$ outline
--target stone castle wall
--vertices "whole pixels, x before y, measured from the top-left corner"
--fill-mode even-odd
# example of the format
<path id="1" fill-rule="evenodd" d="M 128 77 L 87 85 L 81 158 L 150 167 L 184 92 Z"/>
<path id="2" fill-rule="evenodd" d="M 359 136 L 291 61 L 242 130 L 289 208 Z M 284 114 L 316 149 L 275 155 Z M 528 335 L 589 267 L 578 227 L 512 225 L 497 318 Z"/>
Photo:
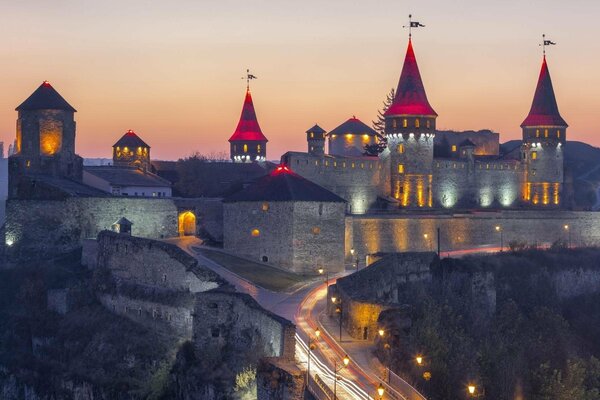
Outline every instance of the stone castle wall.
<path id="1" fill-rule="evenodd" d="M 518 211 L 478 212 L 462 214 L 432 215 L 382 215 L 348 216 L 346 234 L 346 258 L 350 259 L 350 249 L 354 248 L 361 257 L 378 252 L 397 252 L 435 250 L 437 246 L 436 229 L 440 227 L 441 245 L 442 252 L 488 246 L 500 247 L 502 241 L 505 247 L 512 241 L 519 241 L 534 244 L 552 243 L 558 240 L 570 241 L 573 246 L 600 245 L 600 213 L 588 212 L 553 211 L 549 210 L 541 211 Z M 501 227 L 502 234 L 496 230 L 496 226 Z M 565 224 L 569 226 L 568 231 L 564 229 Z"/>
<path id="2" fill-rule="evenodd" d="M 288 152 L 282 156 L 282 161 L 298 174 L 331 191 L 348 201 L 348 211 L 353 214 L 361 214 L 366 212 L 376 201 L 379 194 L 383 192 L 385 174 L 382 174 L 383 164 L 377 157 L 339 157 L 327 156 L 317 157 L 306 153 Z"/>
<path id="3" fill-rule="evenodd" d="M 264 262 L 302 274 L 315 274 L 316 269 L 321 266 L 332 272 L 343 270 L 344 216 L 345 203 L 291 202 L 238 202 L 224 204 L 224 249 L 258 262 Z M 265 211 L 262 206 L 268 207 Z"/>
<path id="4" fill-rule="evenodd" d="M 102 230 L 111 229 L 112 224 L 120 218 L 125 217 L 133 222 L 132 235 L 150 238 L 172 237 L 177 236 L 177 209 L 171 199 L 104 197 L 70 197 L 63 200 L 30 200 L 8 199 L 7 204 L 6 241 L 11 244 L 7 249 L 7 253 L 10 257 L 23 259 L 49 257 L 70 252 L 79 249 L 83 239 L 96 237 Z"/>

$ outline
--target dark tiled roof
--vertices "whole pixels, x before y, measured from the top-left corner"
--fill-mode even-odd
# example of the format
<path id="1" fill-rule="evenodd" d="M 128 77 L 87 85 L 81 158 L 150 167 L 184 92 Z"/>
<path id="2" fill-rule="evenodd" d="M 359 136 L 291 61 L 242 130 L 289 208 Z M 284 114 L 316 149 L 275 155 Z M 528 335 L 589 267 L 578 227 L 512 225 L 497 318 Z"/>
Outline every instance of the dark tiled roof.
<path id="1" fill-rule="evenodd" d="M 150 146 L 143 141 L 133 130 L 128 130 L 112 147 L 127 147 L 131 148 L 144 147 L 150 148 Z"/>
<path id="2" fill-rule="evenodd" d="M 349 134 L 362 135 L 366 134 L 372 136 L 376 136 L 377 134 L 372 128 L 365 124 L 356 117 L 352 117 L 331 131 L 330 130 L 329 135 L 342 135 Z"/>
<path id="3" fill-rule="evenodd" d="M 25 101 L 16 108 L 16 111 L 48 110 L 62 110 L 76 112 L 76 110 L 51 86 L 49 82 L 45 81 L 25 100 Z"/>
<path id="4" fill-rule="evenodd" d="M 306 131 L 306 133 L 309 133 L 322 134 L 327 132 L 317 124 L 315 124 L 315 125 Z"/>
<path id="5" fill-rule="evenodd" d="M 27 175 L 33 181 L 37 181 L 43 184 L 51 186 L 60 190 L 68 195 L 78 197 L 107 197 L 109 195 L 103 191 L 74 180 L 64 178 L 60 178 L 46 175 Z"/>
<path id="6" fill-rule="evenodd" d="M 476 147 L 476 146 L 471 140 L 467 139 L 466 139 L 459 143 L 459 147 Z"/>
<path id="7" fill-rule="evenodd" d="M 408 46 L 403 67 L 399 81 L 394 101 L 384 115 L 411 115 L 438 116 L 428 101 L 416 59 L 411 40 L 409 40 Z"/>
<path id="8" fill-rule="evenodd" d="M 278 166 L 274 171 L 258 180 L 247 188 L 236 193 L 226 198 L 224 202 L 270 201 L 278 202 L 291 201 L 320 202 L 345 202 L 345 200 L 328 190 L 308 180 L 293 172 L 287 166 Z"/>
<path id="9" fill-rule="evenodd" d="M 89 173 L 94 175 L 108 182 L 112 185 L 123 186 L 131 186 L 154 187 L 158 186 L 167 187 L 171 187 L 171 183 L 157 175 L 132 167 L 100 166 L 94 167 L 85 167 L 84 170 Z"/>
<path id="10" fill-rule="evenodd" d="M 240 119 L 235 131 L 230 138 L 228 142 L 239 141 L 262 141 L 266 142 L 268 141 L 262 132 L 257 119 L 251 94 L 248 88 L 246 94 Z"/>
<path id="11" fill-rule="evenodd" d="M 557 104 L 549 71 L 545 56 L 543 62 L 530 112 L 520 127 L 535 126 L 568 126 L 564 119 L 560 115 Z"/>

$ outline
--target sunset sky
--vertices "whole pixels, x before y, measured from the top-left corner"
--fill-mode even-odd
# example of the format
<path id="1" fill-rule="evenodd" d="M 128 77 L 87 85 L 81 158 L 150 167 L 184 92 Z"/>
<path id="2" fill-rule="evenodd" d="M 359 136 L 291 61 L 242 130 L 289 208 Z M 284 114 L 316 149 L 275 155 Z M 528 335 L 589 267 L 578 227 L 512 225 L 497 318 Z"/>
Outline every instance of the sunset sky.
<path id="1" fill-rule="evenodd" d="M 264 134 L 269 138 L 268 159 L 277 159 L 286 150 L 306 150 L 304 131 L 316 122 L 329 131 L 353 115 L 370 124 L 388 91 L 398 83 L 409 32 L 402 28 L 411 12 L 425 26 L 414 33 L 415 50 L 430 102 L 438 113 L 438 129 L 492 129 L 501 133 L 501 142 L 520 137 L 519 126 L 529 110 L 541 63 L 542 51 L 538 44 L 543 33 L 559 44 L 548 49 L 548 61 L 561 114 L 570 125 L 567 138 L 600 145 L 600 0 L 454 0 L 389 1 L 311 0 L 300 1 L 268 0 L 161 1 L 121 0 L 32 0 L 15 2 L 3 1 L 0 17 L 0 139 L 7 143 L 14 139 L 16 107 L 46 79 L 77 109 L 77 152 L 84 157 L 109 157 L 112 144 L 128 129 L 133 129 L 152 146 L 153 159 L 176 159 L 197 151 L 204 153 L 228 151 L 227 140 L 237 125 L 246 86 L 241 78 L 248 67 L 259 79 L 251 83 L 256 110 Z"/>

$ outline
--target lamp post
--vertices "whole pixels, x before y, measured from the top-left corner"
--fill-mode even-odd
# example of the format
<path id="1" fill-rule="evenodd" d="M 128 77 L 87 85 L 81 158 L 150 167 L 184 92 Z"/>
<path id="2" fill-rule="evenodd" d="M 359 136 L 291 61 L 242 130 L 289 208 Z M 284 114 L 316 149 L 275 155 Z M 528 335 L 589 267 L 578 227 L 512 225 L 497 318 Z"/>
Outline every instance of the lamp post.
<path id="1" fill-rule="evenodd" d="M 334 295 L 331 299 L 333 304 L 335 305 L 337 300 L 337 303 L 338 307 L 336 308 L 336 312 L 339 312 L 339 341 L 341 344 L 342 340 L 342 325 L 343 311 L 341 298 L 337 299 Z"/>
<path id="2" fill-rule="evenodd" d="M 570 248 L 571 246 L 571 233 L 569 225 L 565 224 L 564 227 L 564 228 L 567 233 L 568 239 L 567 244 L 567 248 Z"/>
<path id="3" fill-rule="evenodd" d="M 495 228 L 496 231 L 500 233 L 500 240 L 501 244 L 500 248 L 500 252 L 503 252 L 503 230 L 501 226 L 499 225 L 498 224 Z"/>
<path id="4" fill-rule="evenodd" d="M 328 271 L 326 271 L 323 267 L 319 267 L 317 270 L 320 275 L 322 275 L 325 273 L 326 292 L 327 304 L 327 309 L 329 309 L 329 278 Z"/>
<path id="5" fill-rule="evenodd" d="M 334 361 L 334 400 L 338 399 L 337 398 L 337 393 L 336 388 L 337 390 L 337 385 L 338 373 L 344 368 L 348 366 L 350 360 L 348 356 L 346 354 L 343 359 L 343 365 L 342 365 L 338 368 L 337 364 L 337 360 Z"/>
<path id="6" fill-rule="evenodd" d="M 384 348 L 388 350 L 387 377 L 387 382 L 390 383 L 391 369 L 391 356 L 392 358 L 391 345 L 389 340 L 385 343 L 384 344 Z M 385 330 L 383 329 L 379 329 L 378 332 L 380 338 L 383 338 L 385 334 Z"/>
<path id="7" fill-rule="evenodd" d="M 429 236 L 426 232 L 424 235 L 423 233 L 423 237 L 425 241 L 426 247 L 426 248 L 428 251 L 432 249 L 431 248 L 429 240 Z"/>
<path id="8" fill-rule="evenodd" d="M 377 392 L 379 396 L 379 399 L 382 400 L 383 400 L 383 396 L 385 392 L 385 389 L 381 382 L 377 388 Z"/>
<path id="9" fill-rule="evenodd" d="M 308 355 L 307 370 L 307 378 L 306 383 L 308 387 L 310 380 L 310 367 L 311 355 L 312 347 L 317 340 L 319 339 L 320 335 L 320 331 L 318 328 L 314 331 L 315 336 L 314 338 L 309 335 Z"/>

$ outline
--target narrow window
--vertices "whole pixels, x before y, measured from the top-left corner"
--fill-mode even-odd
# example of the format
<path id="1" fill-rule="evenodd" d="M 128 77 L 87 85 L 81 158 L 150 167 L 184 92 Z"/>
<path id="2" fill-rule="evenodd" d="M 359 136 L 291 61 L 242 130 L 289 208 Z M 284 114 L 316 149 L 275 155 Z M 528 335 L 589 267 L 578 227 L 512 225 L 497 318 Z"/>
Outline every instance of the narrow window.
<path id="1" fill-rule="evenodd" d="M 531 153 L 531 157 L 533 160 L 537 159 L 537 151 L 536 153 L 535 151 Z"/>
<path id="2" fill-rule="evenodd" d="M 403 174 L 404 172 L 404 165 L 402 164 L 398 164 L 398 172 L 399 174 Z"/>
<path id="3" fill-rule="evenodd" d="M 310 138 L 314 138 L 314 133 L 312 132 L 310 132 Z"/>
<path id="4" fill-rule="evenodd" d="M 244 143 L 243 148 L 244 153 L 247 153 L 248 151 L 248 146 L 249 145 L 245 144 Z"/>
<path id="5" fill-rule="evenodd" d="M 267 202 L 263 202 L 262 205 L 262 211 L 266 211 L 265 212 L 269 210 L 269 203 Z"/>
<path id="6" fill-rule="evenodd" d="M 536 129 L 536 134 L 535 132 L 536 137 L 540 138 L 538 137 L 540 137 L 540 133 L 539 129 Z"/>
<path id="7" fill-rule="evenodd" d="M 429 128 L 430 128 L 430 122 L 428 119 L 426 122 L 426 127 Z"/>
<path id="8" fill-rule="evenodd" d="M 257 144 L 257 153 L 259 153 L 260 155 L 261 149 L 261 145 L 259 144 Z"/>
<path id="9" fill-rule="evenodd" d="M 408 123 L 407 119 L 403 119 L 403 126 L 405 129 L 408 125 Z"/>
<path id="10" fill-rule="evenodd" d="M 451 152 L 455 152 L 457 151 L 457 147 L 456 145 L 452 145 L 451 150 L 453 151 Z"/>
<path id="11" fill-rule="evenodd" d="M 399 144 L 397 148 L 398 149 L 398 153 L 403 154 L 405 150 L 404 146 L 403 144 Z"/>
<path id="12" fill-rule="evenodd" d="M 548 129 L 545 129 L 544 132 L 544 137 L 547 138 L 548 138 Z"/>
<path id="13" fill-rule="evenodd" d="M 392 121 L 392 126 L 393 128 L 397 128 L 397 121 L 398 120 L 394 119 Z"/>
<path id="14" fill-rule="evenodd" d="M 557 138 L 560 138 L 561 137 L 561 133 L 560 130 L 557 130 Z"/>
<path id="15" fill-rule="evenodd" d="M 318 214 L 321 215 L 323 214 L 323 204 L 319 204 Z"/>
<path id="16" fill-rule="evenodd" d="M 417 117 L 417 119 L 415 119 L 415 126 L 416 128 L 420 128 L 420 121 Z"/>

